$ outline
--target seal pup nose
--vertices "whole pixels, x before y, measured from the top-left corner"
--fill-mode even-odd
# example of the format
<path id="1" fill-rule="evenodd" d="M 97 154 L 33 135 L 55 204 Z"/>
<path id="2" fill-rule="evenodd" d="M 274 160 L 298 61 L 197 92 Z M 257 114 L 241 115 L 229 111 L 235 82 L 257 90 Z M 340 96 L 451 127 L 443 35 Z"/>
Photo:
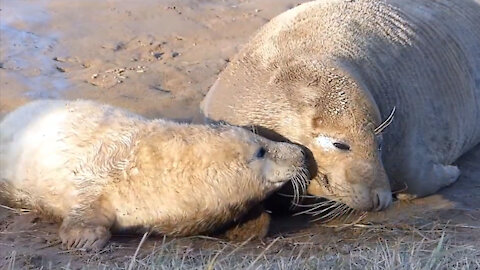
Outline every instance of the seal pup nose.
<path id="1" fill-rule="evenodd" d="M 373 202 L 372 205 L 372 210 L 375 211 L 380 211 L 386 209 L 391 204 L 392 200 L 392 195 L 390 190 L 380 189 L 375 189 L 372 193 L 372 198 Z"/>
<path id="2" fill-rule="evenodd" d="M 307 158 L 305 151 L 300 147 L 296 147 L 297 149 L 295 153 L 297 158 L 297 161 L 295 165 L 299 167 L 304 167 L 306 166 Z"/>
<path id="3" fill-rule="evenodd" d="M 295 160 L 295 166 L 302 167 L 303 167 L 306 161 L 306 154 L 304 150 L 299 146 L 292 143 L 282 142 L 278 144 L 282 147 L 279 148 L 280 150 L 276 152 L 277 157 L 290 160 L 289 161 L 289 162 Z"/>

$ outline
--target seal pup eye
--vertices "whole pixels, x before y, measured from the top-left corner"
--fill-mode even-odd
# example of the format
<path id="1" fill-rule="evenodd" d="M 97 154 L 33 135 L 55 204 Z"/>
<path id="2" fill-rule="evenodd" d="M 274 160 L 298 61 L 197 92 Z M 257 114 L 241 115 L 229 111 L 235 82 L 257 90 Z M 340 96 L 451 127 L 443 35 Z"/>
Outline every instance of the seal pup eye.
<path id="1" fill-rule="evenodd" d="M 260 147 L 257 151 L 255 155 L 258 158 L 264 158 L 266 153 L 266 149 L 264 147 Z"/>
<path id="2" fill-rule="evenodd" d="M 333 145 L 337 148 L 341 150 L 348 151 L 350 150 L 350 146 L 346 144 L 337 142 L 334 142 Z"/>

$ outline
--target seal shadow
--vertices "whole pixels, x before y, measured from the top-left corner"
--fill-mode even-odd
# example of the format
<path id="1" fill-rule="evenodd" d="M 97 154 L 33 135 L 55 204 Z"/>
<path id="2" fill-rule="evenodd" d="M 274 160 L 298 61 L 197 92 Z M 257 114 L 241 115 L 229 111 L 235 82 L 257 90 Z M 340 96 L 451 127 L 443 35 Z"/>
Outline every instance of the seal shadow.
<path id="1" fill-rule="evenodd" d="M 445 198 L 456 203 L 464 208 L 480 208 L 479 202 L 480 200 L 480 143 L 458 159 L 455 163 L 460 169 L 461 174 L 458 180 L 450 186 L 441 190 L 439 194 Z"/>

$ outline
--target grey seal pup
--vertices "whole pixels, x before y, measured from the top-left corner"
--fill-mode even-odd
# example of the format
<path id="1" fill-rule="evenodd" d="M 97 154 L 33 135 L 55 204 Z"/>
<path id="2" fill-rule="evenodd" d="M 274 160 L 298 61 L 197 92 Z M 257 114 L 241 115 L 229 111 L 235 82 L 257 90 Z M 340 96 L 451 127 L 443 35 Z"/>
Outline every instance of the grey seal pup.
<path id="1" fill-rule="evenodd" d="M 253 207 L 292 178 L 306 179 L 305 156 L 300 147 L 290 144 L 270 141 L 240 127 L 181 124 L 159 119 L 149 120 L 119 108 L 90 101 L 41 100 L 27 104 L 8 114 L 0 124 L 0 201 L 7 204 L 32 209 L 62 222 L 59 233 L 65 248 L 99 249 L 110 239 L 111 231 L 150 231 L 164 235 L 183 236 L 208 233 L 242 217 Z M 259 217 L 260 224 L 269 224 L 264 215 Z"/>

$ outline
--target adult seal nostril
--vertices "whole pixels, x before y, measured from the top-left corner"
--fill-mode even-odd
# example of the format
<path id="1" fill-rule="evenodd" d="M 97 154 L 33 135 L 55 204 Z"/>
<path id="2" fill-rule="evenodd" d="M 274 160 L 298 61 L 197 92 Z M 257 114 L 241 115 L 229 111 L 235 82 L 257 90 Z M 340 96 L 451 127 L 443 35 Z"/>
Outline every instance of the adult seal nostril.
<path id="1" fill-rule="evenodd" d="M 373 195 L 374 199 L 373 207 L 374 211 L 380 211 L 386 208 L 391 204 L 392 200 L 392 195 L 390 191 L 380 190 L 375 190 Z"/>
<path id="2" fill-rule="evenodd" d="M 376 211 L 380 210 L 381 206 L 381 203 L 380 198 L 378 193 L 375 193 L 373 196 L 373 205 L 372 209 L 375 211 Z"/>

